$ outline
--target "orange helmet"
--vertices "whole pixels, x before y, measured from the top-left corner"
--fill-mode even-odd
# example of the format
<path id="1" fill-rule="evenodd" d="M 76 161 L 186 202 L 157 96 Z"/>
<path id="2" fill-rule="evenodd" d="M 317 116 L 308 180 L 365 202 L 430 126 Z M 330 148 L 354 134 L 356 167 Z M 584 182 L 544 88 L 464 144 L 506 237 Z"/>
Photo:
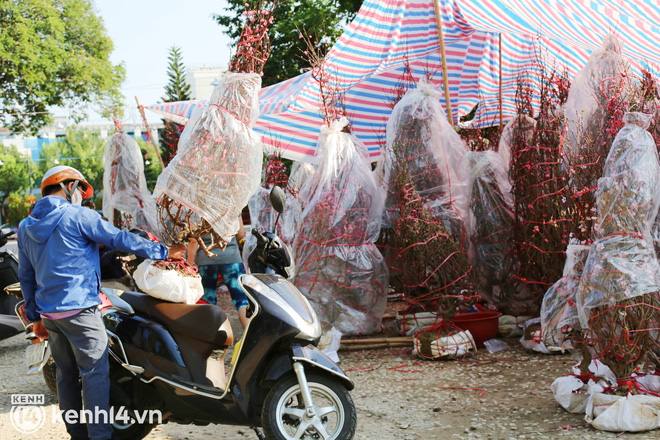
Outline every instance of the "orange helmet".
<path id="1" fill-rule="evenodd" d="M 94 191 L 91 185 L 87 182 L 82 174 L 74 168 L 67 166 L 60 165 L 52 168 L 47 171 L 44 176 L 41 183 L 41 188 L 42 196 L 44 196 L 44 189 L 49 186 L 56 185 L 69 180 L 74 180 L 79 181 L 83 192 L 83 199 L 86 199 L 92 196 Z"/>

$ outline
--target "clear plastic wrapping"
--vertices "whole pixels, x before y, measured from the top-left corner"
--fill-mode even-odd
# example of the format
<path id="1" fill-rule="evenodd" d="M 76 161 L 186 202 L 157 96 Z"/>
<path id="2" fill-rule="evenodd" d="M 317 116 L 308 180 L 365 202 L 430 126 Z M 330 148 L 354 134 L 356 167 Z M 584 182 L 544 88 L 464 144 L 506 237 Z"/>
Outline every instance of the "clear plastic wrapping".
<path id="1" fill-rule="evenodd" d="M 646 130 L 650 121 L 650 116 L 639 113 L 626 113 L 624 117 L 625 126 L 620 130 L 613 143 L 604 167 L 604 172 L 596 192 L 598 215 L 598 224 L 595 231 L 597 240 L 593 243 L 581 280 L 576 299 L 580 324 L 587 329 L 594 308 L 612 306 L 625 300 L 660 291 L 660 269 L 651 238 L 651 229 L 657 215 L 660 198 L 660 167 L 657 150 L 652 137 Z"/>
<path id="2" fill-rule="evenodd" d="M 603 124 L 607 122 L 607 105 L 603 106 L 602 99 L 609 100 L 615 95 L 627 96 L 631 89 L 629 61 L 621 55 L 622 44 L 615 35 L 609 34 L 603 40 L 601 47 L 592 53 L 585 67 L 576 74 L 572 82 L 565 106 L 566 128 L 566 136 L 563 146 L 564 154 L 578 158 L 590 148 L 588 144 L 601 137 L 606 128 Z"/>
<path id="3" fill-rule="evenodd" d="M 575 300 L 575 296 L 590 250 L 590 246 L 575 243 L 568 246 L 566 252 L 566 260 L 563 275 L 554 285 L 550 287 L 544 296 L 540 313 L 542 330 L 541 335 L 546 346 L 558 346 L 566 348 L 566 333 L 572 330 L 582 330 L 578 321 Z"/>
<path id="4" fill-rule="evenodd" d="M 383 259 L 375 244 L 380 232 L 383 201 L 364 149 L 355 137 L 342 131 L 349 121 L 343 118 L 332 123 L 330 127 L 324 126 L 319 140 L 321 155 L 320 164 L 312 177 L 307 180 L 301 192 L 306 199 L 296 242 L 296 261 L 298 269 L 294 282 L 310 301 L 327 331 L 334 325 L 343 335 L 369 334 L 380 330 L 380 324 L 387 300 L 388 271 Z"/>
<path id="5" fill-rule="evenodd" d="M 270 202 L 270 187 L 260 186 L 248 201 L 248 208 L 250 213 L 251 227 L 257 229 L 262 232 L 265 231 L 274 232 L 274 228 L 278 213 L 274 210 Z"/>
<path id="6" fill-rule="evenodd" d="M 599 179 L 596 199 L 598 214 L 598 223 L 596 233 L 601 237 L 621 233 L 643 235 L 647 240 L 653 225 L 660 200 L 658 196 L 660 190 L 659 181 L 658 155 L 654 140 L 647 130 L 651 116 L 635 112 L 624 115 L 625 127 L 621 129 L 612 146 L 604 166 L 603 177 Z"/>
<path id="7" fill-rule="evenodd" d="M 275 223 L 277 219 L 277 213 L 272 207 L 270 200 L 271 185 L 259 187 L 248 203 L 251 221 L 251 227 L 259 230 L 275 232 L 286 245 L 292 259 L 292 265 L 288 270 L 292 275 L 295 271 L 295 248 L 293 244 L 296 237 L 302 211 L 302 203 L 299 193 L 302 183 L 314 173 L 314 166 L 308 163 L 296 162 L 292 167 L 291 173 L 285 187 L 286 202 L 285 209 L 280 217 L 275 231 Z M 242 256 L 246 269 L 248 256 L 256 246 L 256 238 L 251 234 L 247 234 Z"/>
<path id="8" fill-rule="evenodd" d="M 138 144 L 133 138 L 122 132 L 118 131 L 112 135 L 105 148 L 104 155 L 103 198 L 103 216 L 117 227 L 124 229 L 139 228 L 154 234 L 158 233 L 156 203 L 147 187 L 144 171 L 143 157 Z"/>
<path id="9" fill-rule="evenodd" d="M 462 243 L 465 237 L 464 224 L 467 220 L 467 176 L 463 165 L 467 147 L 449 123 L 440 102 L 442 93 L 433 87 L 429 80 L 422 78 L 415 89 L 409 90 L 395 106 L 387 124 L 387 144 L 381 175 L 389 181 L 386 201 L 384 225 L 394 225 L 396 221 L 396 210 L 397 198 L 393 190 L 396 186 L 393 181 L 399 174 L 394 170 L 402 166 L 392 161 L 404 161 L 416 191 L 425 200 L 427 205 L 443 222 L 448 231 Z"/>
<path id="10" fill-rule="evenodd" d="M 285 243 L 292 245 L 297 234 L 301 216 L 304 208 L 302 195 L 300 194 L 301 190 L 305 183 L 315 172 L 315 168 L 313 164 L 302 162 L 295 162 L 292 167 L 287 186 L 286 198 L 286 209 L 282 216 L 280 230 L 280 236 Z"/>
<path id="11" fill-rule="evenodd" d="M 494 151 L 467 152 L 467 162 L 470 175 L 468 184 L 470 205 L 469 229 L 472 243 L 472 260 L 474 268 L 487 285 L 498 285 L 504 283 L 510 276 L 513 269 L 513 257 L 512 230 L 513 220 L 511 186 L 503 159 Z"/>
<path id="12" fill-rule="evenodd" d="M 259 187 L 262 163 L 262 148 L 261 137 L 251 129 L 258 115 L 258 95 L 261 85 L 260 75 L 226 72 L 215 89 L 207 107 L 195 115 L 187 125 L 180 139 L 177 153 L 158 179 L 154 193 L 158 197 L 164 194 L 205 220 L 222 239 L 229 241 L 239 229 L 239 215 L 251 196 Z"/>
<path id="13" fill-rule="evenodd" d="M 511 166 L 511 150 L 514 134 L 519 130 L 521 136 L 527 143 L 531 142 L 537 123 L 537 121 L 528 115 L 520 114 L 515 116 L 512 120 L 507 123 L 503 130 L 498 147 L 498 153 L 502 159 L 507 174 L 508 174 Z"/>

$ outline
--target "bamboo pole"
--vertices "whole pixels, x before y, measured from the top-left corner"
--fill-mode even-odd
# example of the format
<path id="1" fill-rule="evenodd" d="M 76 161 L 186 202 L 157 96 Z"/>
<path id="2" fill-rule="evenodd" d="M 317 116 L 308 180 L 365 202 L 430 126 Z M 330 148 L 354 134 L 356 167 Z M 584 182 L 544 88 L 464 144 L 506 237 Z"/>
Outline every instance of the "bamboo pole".
<path id="1" fill-rule="evenodd" d="M 148 140 L 154 148 L 155 152 L 163 170 L 165 169 L 165 165 L 160 153 L 159 147 L 155 143 L 151 134 L 151 129 L 147 121 L 143 106 L 142 106 L 138 97 L 139 96 L 135 96 L 135 99 L 148 135 Z"/>
<path id="2" fill-rule="evenodd" d="M 412 337 L 408 337 L 404 336 L 405 337 L 396 337 L 374 338 L 363 339 L 343 340 L 340 342 L 343 344 L 363 344 L 386 343 L 412 343 Z"/>
<path id="3" fill-rule="evenodd" d="M 438 30 L 439 43 L 440 47 L 442 64 L 443 79 L 444 91 L 446 103 L 446 111 L 448 120 L 452 127 L 454 126 L 449 89 L 447 71 L 446 55 L 444 41 L 442 22 L 438 0 L 434 0 L 434 6 L 436 22 Z"/>
<path id="4" fill-rule="evenodd" d="M 412 347 L 412 343 L 407 344 L 399 343 L 395 344 L 383 343 L 377 344 L 352 345 L 340 345 L 339 351 L 352 351 L 367 350 L 376 349 L 397 348 L 401 348 Z"/>
<path id="5" fill-rule="evenodd" d="M 502 89 L 503 91 L 502 82 L 502 70 L 503 72 L 502 65 L 502 33 L 499 34 L 499 105 L 500 127 L 500 134 L 503 129 L 503 107 L 502 109 L 503 98 Z"/>
<path id="6" fill-rule="evenodd" d="M 360 340 L 342 340 L 340 344 L 339 351 L 349 351 L 366 350 L 375 349 L 392 348 L 413 347 L 413 339 L 410 337 L 392 337 L 390 338 L 376 338 Z"/>

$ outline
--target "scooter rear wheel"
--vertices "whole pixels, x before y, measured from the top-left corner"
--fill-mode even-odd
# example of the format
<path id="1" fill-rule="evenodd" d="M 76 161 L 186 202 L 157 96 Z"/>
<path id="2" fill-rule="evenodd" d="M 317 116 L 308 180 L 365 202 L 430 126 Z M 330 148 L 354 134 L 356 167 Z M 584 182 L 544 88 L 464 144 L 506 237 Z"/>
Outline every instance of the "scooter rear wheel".
<path id="1" fill-rule="evenodd" d="M 299 384 L 295 375 L 288 376 L 277 382 L 266 397 L 262 413 L 262 425 L 267 438 L 277 440 L 304 439 L 349 440 L 354 437 L 357 424 L 357 418 L 355 406 L 346 387 L 337 380 L 329 375 L 319 374 L 315 372 L 310 372 L 306 375 L 314 406 L 315 417 L 307 418 Z"/>
<path id="2" fill-rule="evenodd" d="M 53 394 L 57 397 L 57 385 L 56 376 L 57 368 L 52 357 L 52 355 L 43 367 L 42 372 L 46 384 Z"/>

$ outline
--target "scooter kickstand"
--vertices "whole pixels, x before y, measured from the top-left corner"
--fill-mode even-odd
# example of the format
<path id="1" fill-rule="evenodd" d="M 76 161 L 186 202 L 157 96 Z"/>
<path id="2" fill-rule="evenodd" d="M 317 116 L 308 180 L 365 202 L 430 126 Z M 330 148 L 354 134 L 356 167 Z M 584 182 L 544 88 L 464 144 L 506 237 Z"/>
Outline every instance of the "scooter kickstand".
<path id="1" fill-rule="evenodd" d="M 254 430 L 257 436 L 260 440 L 266 440 L 266 438 L 264 434 L 262 432 L 258 427 L 251 427 L 252 430 Z"/>

